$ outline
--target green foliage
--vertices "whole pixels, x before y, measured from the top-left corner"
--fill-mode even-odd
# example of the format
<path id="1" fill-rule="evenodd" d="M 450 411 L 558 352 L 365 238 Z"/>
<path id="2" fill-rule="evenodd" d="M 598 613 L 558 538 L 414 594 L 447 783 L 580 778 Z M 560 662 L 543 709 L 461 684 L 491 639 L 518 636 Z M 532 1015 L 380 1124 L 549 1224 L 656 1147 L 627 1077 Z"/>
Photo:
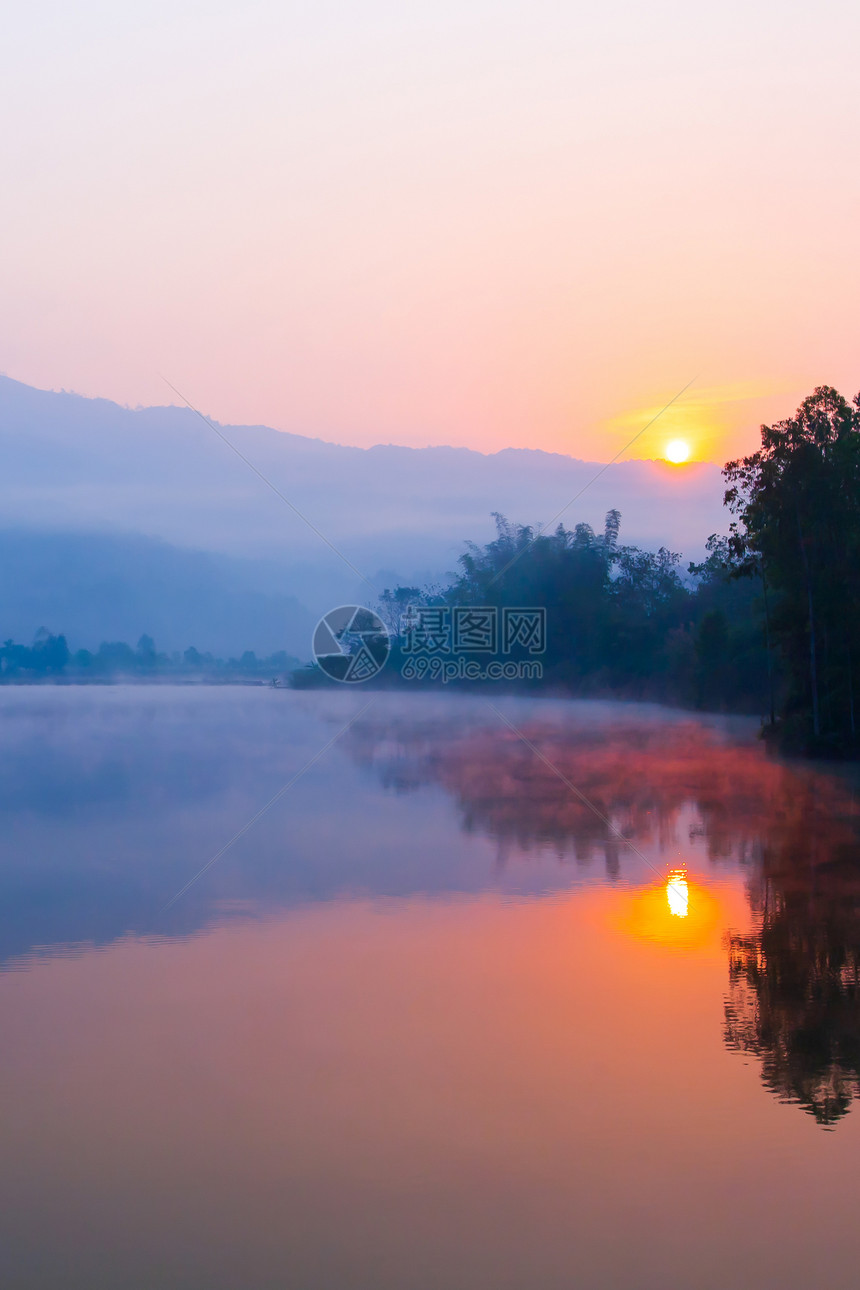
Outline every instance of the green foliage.
<path id="1" fill-rule="evenodd" d="M 543 681 L 580 693 L 610 693 L 770 715 L 770 729 L 783 749 L 817 755 L 858 755 L 857 667 L 860 656 L 860 394 L 851 405 L 832 387 L 818 387 L 792 418 L 762 427 L 760 450 L 725 466 L 725 503 L 733 516 L 728 535 L 708 538 L 706 560 L 689 566 L 687 582 L 679 575 L 679 556 L 663 547 L 655 553 L 620 544 L 620 514 L 610 510 L 600 536 L 585 523 L 547 535 L 496 516 L 497 537 L 482 548 L 468 543 L 460 573 L 441 597 L 451 604 L 543 606 L 547 609 L 548 635 Z M 410 589 L 386 594 L 402 603 Z"/>
<path id="2" fill-rule="evenodd" d="M 681 576 L 679 555 L 663 547 L 654 553 L 620 543 L 621 513 L 609 511 L 601 535 L 584 523 L 546 535 L 495 514 L 496 538 L 482 548 L 470 542 L 460 560 L 461 573 L 437 597 L 414 597 L 415 589 L 400 588 L 384 593 L 383 605 L 404 611 L 408 604 L 446 603 L 450 605 L 544 607 L 547 612 L 547 649 L 543 659 L 543 685 L 580 694 L 610 694 L 763 714 L 767 709 L 768 673 L 758 579 L 736 580 L 738 561 L 729 550 L 728 539 L 710 539 L 708 560 L 690 569 L 687 581 Z M 392 662 L 382 683 L 398 671 L 399 653 L 395 639 Z"/>
<path id="3" fill-rule="evenodd" d="M 737 564 L 757 567 L 771 592 L 770 626 L 787 682 L 781 714 L 780 739 L 783 746 L 806 752 L 840 754 L 858 751 L 855 672 L 860 648 L 860 395 L 851 406 L 833 387 L 822 386 L 804 401 L 792 418 L 761 428 L 761 448 L 753 455 L 728 463 L 723 472 L 729 484 L 724 500 L 735 517 L 728 541 Z"/>

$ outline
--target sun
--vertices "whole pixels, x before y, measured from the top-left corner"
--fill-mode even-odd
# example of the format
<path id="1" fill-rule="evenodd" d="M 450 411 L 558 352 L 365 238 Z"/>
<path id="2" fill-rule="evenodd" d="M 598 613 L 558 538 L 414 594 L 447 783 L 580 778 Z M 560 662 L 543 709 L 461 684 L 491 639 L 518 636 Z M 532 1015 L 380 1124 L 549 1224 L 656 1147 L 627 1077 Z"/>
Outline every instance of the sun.
<path id="1" fill-rule="evenodd" d="M 665 451 L 666 459 L 672 463 L 679 464 L 686 462 L 690 456 L 690 446 L 685 440 L 676 439 L 669 442 L 666 446 Z"/>

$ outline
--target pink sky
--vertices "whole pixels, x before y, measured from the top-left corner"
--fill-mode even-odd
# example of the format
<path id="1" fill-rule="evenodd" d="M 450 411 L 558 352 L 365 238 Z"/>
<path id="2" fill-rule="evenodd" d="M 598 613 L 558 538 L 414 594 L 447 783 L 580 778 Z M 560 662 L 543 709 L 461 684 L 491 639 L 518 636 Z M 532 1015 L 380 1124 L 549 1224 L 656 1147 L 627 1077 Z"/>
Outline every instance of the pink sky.
<path id="1" fill-rule="evenodd" d="M 860 23 L 854 4 L 755 3 L 564 6 L 540 0 L 331 3 L 92 3 L 73 7 L 48 3 L 9 15 L 0 49 L 0 87 L 6 127 L 0 134 L 0 369 L 21 381 L 139 404 L 175 402 L 159 373 L 222 422 L 260 422 L 345 443 L 450 443 L 488 450 L 528 445 L 606 461 L 685 383 L 696 378 L 686 397 L 630 450 L 630 456 L 660 456 L 668 438 L 686 437 L 696 456 L 719 460 L 755 445 L 759 421 L 788 414 L 816 383 L 833 383 L 852 396 L 860 386 L 856 322 L 858 197 L 856 60 Z"/>

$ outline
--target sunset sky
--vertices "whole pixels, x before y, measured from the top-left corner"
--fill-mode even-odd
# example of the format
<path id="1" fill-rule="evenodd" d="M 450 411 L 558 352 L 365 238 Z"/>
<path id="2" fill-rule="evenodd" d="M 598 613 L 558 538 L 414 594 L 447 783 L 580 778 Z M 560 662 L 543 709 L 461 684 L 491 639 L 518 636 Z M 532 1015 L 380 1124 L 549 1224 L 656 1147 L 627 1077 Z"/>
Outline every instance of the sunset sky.
<path id="1" fill-rule="evenodd" d="M 662 457 L 668 440 L 682 438 L 698 458 L 718 460 L 755 446 L 759 422 L 788 414 L 816 383 L 833 383 L 852 396 L 860 386 L 856 309 L 860 284 L 857 60 L 860 8 L 849 2 L 606 3 L 600 6 L 545 0 L 398 0 L 200 3 L 188 1 L 45 3 L 7 9 L 0 48 L 0 89 L 6 125 L 0 136 L 0 370 L 20 381 L 138 404 L 176 402 L 160 374 L 220 422 L 258 423 L 346 443 L 456 444 L 485 450 L 524 445 L 607 461 L 688 381 L 691 389 L 627 454 Z"/>

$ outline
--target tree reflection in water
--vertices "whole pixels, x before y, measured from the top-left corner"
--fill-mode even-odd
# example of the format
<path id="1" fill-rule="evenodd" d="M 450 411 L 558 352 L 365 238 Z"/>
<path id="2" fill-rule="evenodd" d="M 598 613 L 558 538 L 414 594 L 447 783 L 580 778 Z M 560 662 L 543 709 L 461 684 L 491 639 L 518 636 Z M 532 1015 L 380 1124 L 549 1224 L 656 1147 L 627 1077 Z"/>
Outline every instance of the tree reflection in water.
<path id="1" fill-rule="evenodd" d="M 805 800 L 805 809 L 792 812 L 794 828 L 766 844 L 749 893 L 756 924 L 753 935 L 728 934 L 730 990 L 726 1002 L 725 1042 L 731 1048 L 758 1056 L 765 1086 L 781 1099 L 799 1104 L 823 1126 L 831 1126 L 844 1115 L 860 1089 L 860 854 L 849 815 L 832 813 L 833 804 L 824 797 Z"/>
<path id="2" fill-rule="evenodd" d="M 467 726 L 441 718 L 423 723 L 383 721 L 362 729 L 353 746 L 356 757 L 373 763 L 387 784 L 399 792 L 436 782 L 457 800 L 465 831 L 480 831 L 498 841 L 500 864 L 516 849 L 524 856 L 551 846 L 561 861 L 570 856 L 580 864 L 601 853 L 609 879 L 618 877 L 626 843 L 677 850 L 677 827 L 682 809 L 693 807 L 699 817 L 692 829 L 704 838 L 710 859 L 731 859 L 749 867 L 748 891 L 754 926 L 752 934 L 728 933 L 729 987 L 725 1008 L 726 1046 L 758 1057 L 764 1085 L 782 1099 L 803 1106 L 822 1126 L 833 1126 L 860 1092 L 860 855 L 857 800 L 843 780 L 819 770 L 772 760 L 758 743 L 737 740 L 695 721 L 528 722 L 522 732 L 591 803 L 593 810 L 571 792 L 562 779 L 510 730 L 480 723 Z"/>

